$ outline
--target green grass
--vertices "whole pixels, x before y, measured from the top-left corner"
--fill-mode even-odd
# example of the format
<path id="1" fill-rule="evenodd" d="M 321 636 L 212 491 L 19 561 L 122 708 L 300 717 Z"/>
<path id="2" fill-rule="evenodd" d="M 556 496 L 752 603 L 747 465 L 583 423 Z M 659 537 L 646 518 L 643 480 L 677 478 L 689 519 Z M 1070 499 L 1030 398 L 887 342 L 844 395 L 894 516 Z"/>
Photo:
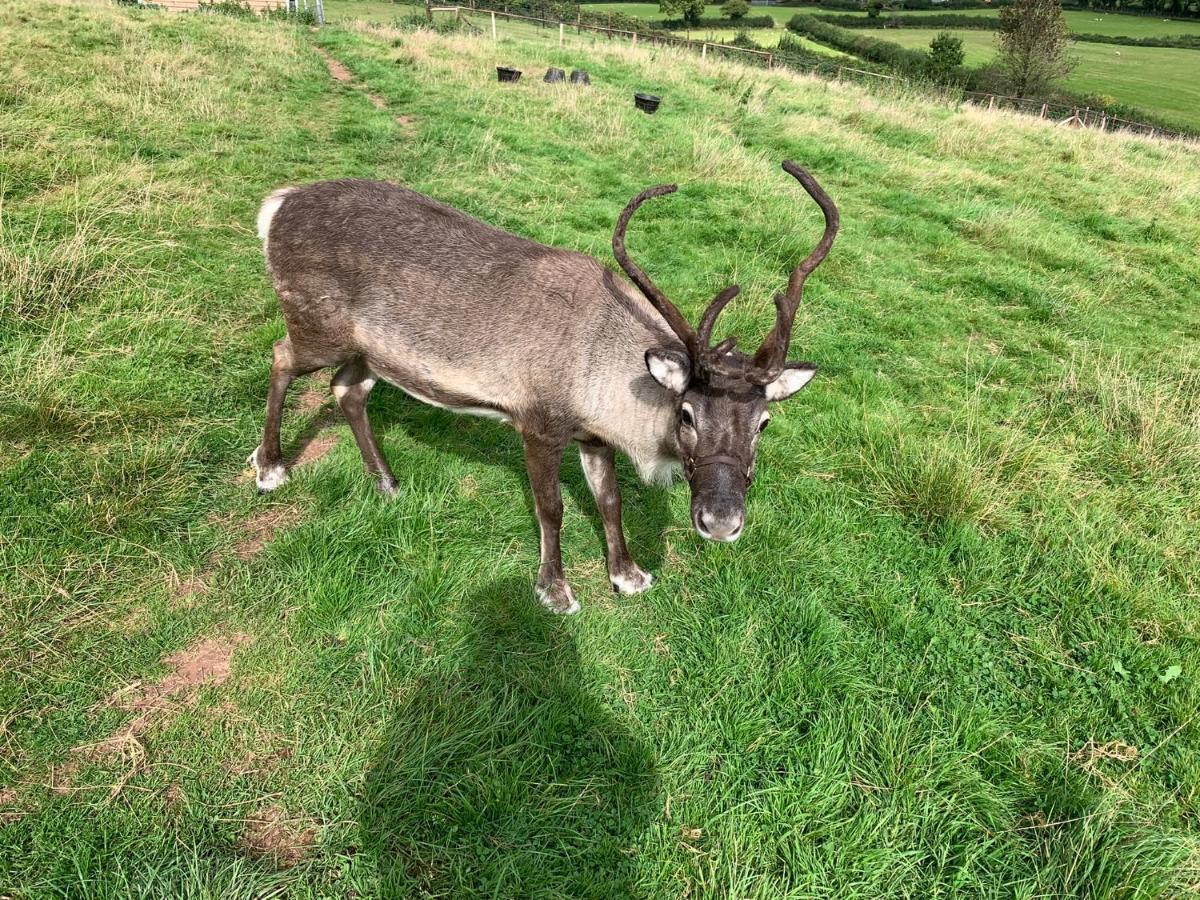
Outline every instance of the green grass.
<path id="1" fill-rule="evenodd" d="M 1156 37 L 1200 34 L 1200 21 L 1102 13 L 1098 11 L 1066 10 L 1064 14 L 1071 32 L 1130 37 Z M 753 15 L 770 14 L 781 27 L 795 14 L 800 13 L 867 16 L 865 10 L 861 12 L 833 10 L 817 6 L 795 7 L 756 7 L 751 10 Z M 590 10 L 611 10 L 654 20 L 663 19 L 657 3 L 586 3 L 583 8 Z M 996 9 L 938 10 L 903 11 L 904 18 L 946 14 L 996 17 Z M 719 17 L 721 13 L 720 4 L 711 4 L 705 7 L 705 17 Z M 375 0 L 334 0 L 348 5 L 356 5 L 361 2 L 373 4 Z"/>
<path id="2" fill-rule="evenodd" d="M 1173 48 L 1152 48 L 1075 42 L 1070 53 L 1079 63 L 1064 81 L 1066 87 L 1080 92 L 1113 97 L 1116 101 L 1150 111 L 1195 130 L 1200 128 L 1200 52 Z M 967 65 L 981 65 L 994 58 L 996 51 L 996 35 L 990 32 L 965 30 L 950 32 L 963 39 Z M 866 29 L 862 33 L 906 46 L 926 49 L 940 29 Z"/>
<path id="3" fill-rule="evenodd" d="M 656 21 L 664 18 L 657 3 L 587 3 L 582 5 L 585 10 L 597 12 L 604 11 L 612 11 Z M 763 15 L 771 15 L 780 28 L 801 9 L 793 7 L 762 7 L 754 6 L 749 14 L 756 16 Z M 703 16 L 711 18 L 718 18 L 722 16 L 720 4 L 710 4 L 705 7 Z M 804 11 L 813 11 L 817 7 L 806 7 Z"/>
<path id="4" fill-rule="evenodd" d="M 425 13 L 420 4 L 404 4 L 394 3 L 389 0 L 325 0 L 324 4 L 327 21 L 333 25 L 356 20 L 371 21 L 386 23 L 412 15 Z"/>
<path id="5" fill-rule="evenodd" d="M 163 897 L 1177 897 L 1200 881 L 1200 530 L 1200 397 L 1197 148 L 1183 144 L 1058 129 L 1030 120 L 658 50 L 583 41 L 563 47 L 376 28 L 322 30 L 68 3 L 2 1 L 0 29 L 0 493 L 0 892 L 14 896 Z M 630 248 L 689 312 L 734 279 L 745 289 L 726 325 L 749 341 L 771 322 L 771 296 L 820 231 L 816 211 L 777 166 L 786 157 L 808 165 L 839 203 L 845 225 L 832 255 L 810 282 L 793 352 L 822 366 L 814 385 L 778 411 L 761 451 L 746 535 L 735 546 L 706 545 L 687 528 L 687 488 L 644 488 L 621 468 L 631 549 L 660 579 L 648 595 L 617 600 L 608 595 L 598 525 L 577 463 L 566 465 L 565 559 L 584 612 L 568 621 L 544 616 L 531 597 L 538 547 L 517 437 L 495 422 L 457 418 L 380 387 L 372 417 L 405 492 L 395 503 L 373 492 L 344 423 L 291 398 L 285 448 L 331 417 L 334 447 L 270 497 L 256 496 L 241 467 L 259 437 L 272 342 L 284 332 L 253 227 L 260 198 L 277 185 L 350 175 L 395 179 L 536 240 L 608 257 L 612 225 L 624 202 L 647 184 L 678 180 L 681 192 L 642 213 Z M 162 659 L 204 638 L 240 635 L 229 680 L 179 698 L 115 754 L 80 752 L 131 722 L 120 703 L 169 671 Z M 273 807 L 312 842 L 291 869 L 246 852 L 247 821 Z M 527 69 L 586 64 L 593 86 L 497 85 L 497 57 Z M 330 80 L 317 43 L 386 102 Z M 632 108 L 635 88 L 665 97 L 653 118 Z M 245 543 L 253 530 L 272 539 L 259 554 Z"/>

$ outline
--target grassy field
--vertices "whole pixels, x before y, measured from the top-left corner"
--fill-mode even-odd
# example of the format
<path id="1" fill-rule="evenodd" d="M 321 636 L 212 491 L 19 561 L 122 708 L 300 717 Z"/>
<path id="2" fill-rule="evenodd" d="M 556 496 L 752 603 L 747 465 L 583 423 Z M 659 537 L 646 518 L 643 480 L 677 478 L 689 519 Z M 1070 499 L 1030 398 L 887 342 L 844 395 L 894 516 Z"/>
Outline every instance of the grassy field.
<path id="1" fill-rule="evenodd" d="M 1067 87 L 1077 91 L 1109 96 L 1120 102 L 1154 112 L 1195 130 L 1200 129 L 1200 52 L 1173 48 L 1152 48 L 1076 42 L 1070 52 L 1079 64 L 1064 81 Z M 967 65 L 981 65 L 995 57 L 997 44 L 995 33 L 965 30 L 951 32 L 963 39 Z M 926 49 L 940 29 L 866 29 L 862 33 L 907 46 Z"/>
<path id="2" fill-rule="evenodd" d="M 378 28 L 322 29 L 43 0 L 0 3 L 0 488 L 0 893 L 20 897 L 475 897 L 602 898 L 1179 897 L 1200 883 L 1200 527 L 1199 186 L 1196 147 L 1081 131 L 685 55 L 602 43 L 558 47 Z M 813 206 L 778 168 L 785 157 L 809 166 L 840 204 L 844 229 L 797 322 L 794 354 L 820 364 L 817 382 L 777 412 L 761 452 L 746 536 L 733 546 L 706 545 L 687 527 L 687 489 L 643 487 L 622 467 L 631 549 L 659 582 L 632 600 L 609 595 L 598 525 L 578 464 L 567 464 L 564 554 L 583 612 L 568 620 L 546 616 L 531 598 L 538 544 L 517 437 L 498 423 L 455 417 L 378 388 L 371 415 L 404 490 L 393 503 L 375 493 L 320 376 L 294 389 L 284 426 L 294 478 L 276 494 L 257 497 L 242 464 L 259 439 L 272 343 L 284 332 L 253 225 L 260 199 L 277 185 L 348 175 L 396 179 L 527 237 L 609 258 L 611 227 L 625 200 L 648 184 L 678 180 L 680 194 L 642 212 L 629 244 L 660 285 L 692 312 L 730 280 L 745 290 L 724 324 L 750 341 L 771 321 L 771 296 L 820 231 Z M 588 66 L 591 88 L 495 83 L 497 64 Z M 635 88 L 664 96 L 653 118 L 632 108 Z M 331 80 L 321 49 L 350 69 L 355 84 Z"/>
<path id="3" fill-rule="evenodd" d="M 1070 30 L 1075 33 L 1087 33 L 1113 36 L 1152 37 L 1200 34 L 1200 20 L 1172 19 L 1100 13 L 1096 11 L 1068 10 L 1064 12 Z M 753 7 L 752 15 L 770 14 L 781 27 L 796 13 L 811 13 L 867 16 L 866 11 L 858 12 L 827 9 L 819 6 L 802 7 Z M 663 18 L 657 3 L 586 3 L 583 8 L 591 10 L 611 10 L 654 20 Z M 965 15 L 995 17 L 998 12 L 993 9 L 949 10 L 955 15 Z M 901 13 L 906 18 L 945 14 L 948 10 L 912 10 Z M 711 4 L 705 7 L 705 17 L 721 17 L 720 4 Z M 372 3 L 376 0 L 341 0 L 350 5 L 360 2 Z"/>
<path id="4" fill-rule="evenodd" d="M 686 31 L 678 31 L 672 32 L 681 37 L 690 37 L 694 41 L 709 41 L 727 43 L 733 40 L 739 32 L 735 29 L 705 29 Z M 833 58 L 841 58 L 852 64 L 856 57 L 843 53 L 799 35 L 792 33 L 789 37 L 812 53 Z M 786 33 L 783 29 L 758 29 L 747 32 L 756 43 L 765 48 L 772 48 L 777 46 L 782 35 Z"/>
<path id="5" fill-rule="evenodd" d="M 582 3 L 584 9 L 592 11 L 612 11 L 640 17 L 653 21 L 664 19 L 657 3 Z M 788 7 L 753 7 L 750 15 L 771 15 L 780 28 L 801 9 Z M 704 17 L 717 18 L 722 17 L 721 4 L 709 4 L 704 11 Z M 816 11 L 819 7 L 806 7 L 806 11 Z"/>

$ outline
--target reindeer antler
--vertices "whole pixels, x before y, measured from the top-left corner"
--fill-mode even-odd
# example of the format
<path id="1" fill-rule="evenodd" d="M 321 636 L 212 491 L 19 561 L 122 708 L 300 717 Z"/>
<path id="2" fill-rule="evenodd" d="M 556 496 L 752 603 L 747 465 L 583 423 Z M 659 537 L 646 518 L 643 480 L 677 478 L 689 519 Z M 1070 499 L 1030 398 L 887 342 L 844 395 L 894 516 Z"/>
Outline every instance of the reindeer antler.
<path id="1" fill-rule="evenodd" d="M 630 220 L 639 207 L 648 199 L 674 193 L 678 188 L 674 183 L 652 187 L 643 191 L 630 200 L 619 217 L 612 240 L 613 253 L 621 267 L 663 317 L 685 346 L 694 362 L 698 345 L 696 332 L 675 305 L 668 299 L 639 266 L 630 259 L 626 250 L 624 238 Z"/>
<path id="2" fill-rule="evenodd" d="M 614 255 L 622 268 L 659 312 L 687 348 L 694 372 L 739 375 L 752 383 L 764 385 L 778 377 L 785 363 L 793 324 L 806 278 L 818 267 L 830 250 L 839 229 L 839 215 L 835 204 L 808 172 L 791 161 L 784 161 L 782 168 L 797 179 L 822 210 L 825 217 L 825 229 L 819 244 L 791 274 L 786 294 L 775 295 L 776 323 L 752 358 L 734 350 L 736 338 L 727 338 L 714 347 L 710 345 L 711 334 L 717 318 L 724 309 L 741 291 L 736 284 L 720 292 L 707 307 L 701 318 L 699 330 L 694 329 L 678 309 L 628 256 L 624 242 L 625 232 L 634 213 L 648 199 L 673 193 L 678 189 L 674 184 L 656 186 L 641 192 L 629 202 L 619 217 L 612 241 Z"/>
<path id="3" fill-rule="evenodd" d="M 791 274 L 786 294 L 775 296 L 776 323 L 754 356 L 752 366 L 746 373 L 747 380 L 759 384 L 766 384 L 778 377 L 786 361 L 792 327 L 801 299 L 804 284 L 807 278 L 822 262 L 830 250 L 838 232 L 840 222 L 838 210 L 834 202 L 807 171 L 790 161 L 784 161 L 781 166 L 786 172 L 796 178 L 824 213 L 825 227 L 822 237 L 817 245 Z"/>

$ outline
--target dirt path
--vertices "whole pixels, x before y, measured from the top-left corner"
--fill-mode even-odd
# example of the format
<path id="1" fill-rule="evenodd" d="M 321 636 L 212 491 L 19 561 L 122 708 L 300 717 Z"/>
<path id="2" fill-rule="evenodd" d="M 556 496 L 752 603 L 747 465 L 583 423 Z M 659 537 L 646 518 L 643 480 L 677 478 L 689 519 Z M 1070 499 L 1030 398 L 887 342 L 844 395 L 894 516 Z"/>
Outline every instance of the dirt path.
<path id="1" fill-rule="evenodd" d="M 336 81 L 349 86 L 365 94 L 372 104 L 378 109 L 387 110 L 387 101 L 380 95 L 371 91 L 364 85 L 353 77 L 353 73 L 342 63 L 321 47 L 316 47 L 317 51 L 325 61 L 331 77 Z M 406 127 L 411 126 L 413 122 L 410 116 L 397 115 L 392 118 L 399 124 Z"/>

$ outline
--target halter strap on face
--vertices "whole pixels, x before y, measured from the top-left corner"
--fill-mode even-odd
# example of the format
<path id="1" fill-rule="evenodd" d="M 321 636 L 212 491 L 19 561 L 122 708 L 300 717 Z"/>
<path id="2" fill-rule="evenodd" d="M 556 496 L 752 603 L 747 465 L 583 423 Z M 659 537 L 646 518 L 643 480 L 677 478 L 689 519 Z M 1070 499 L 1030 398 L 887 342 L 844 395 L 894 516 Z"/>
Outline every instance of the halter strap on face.
<path id="1" fill-rule="evenodd" d="M 690 479 L 697 469 L 713 465 L 729 465 L 742 474 L 748 485 L 752 479 L 745 469 L 743 460 L 729 455 L 721 454 L 715 454 L 698 459 L 688 458 L 685 463 L 686 476 Z"/>

